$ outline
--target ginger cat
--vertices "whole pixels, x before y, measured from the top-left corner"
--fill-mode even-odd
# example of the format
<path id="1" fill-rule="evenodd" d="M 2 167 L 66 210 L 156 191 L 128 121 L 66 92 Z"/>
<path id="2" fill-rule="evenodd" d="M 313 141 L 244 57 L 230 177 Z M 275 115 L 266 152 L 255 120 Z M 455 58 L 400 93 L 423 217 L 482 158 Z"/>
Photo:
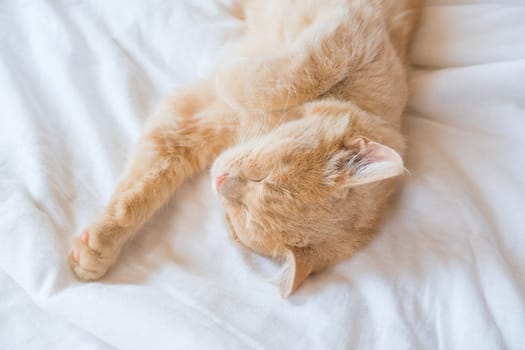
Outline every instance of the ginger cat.
<path id="1" fill-rule="evenodd" d="M 224 203 L 227 221 L 235 239 L 244 246 L 258 253 L 282 260 L 286 263 L 281 284 L 281 293 L 287 297 L 311 274 L 346 259 L 370 241 L 390 195 L 396 187 L 396 179 L 404 170 L 402 156 L 405 145 L 400 129 L 401 116 L 407 101 L 408 48 L 417 21 L 421 0 L 239 0 L 231 11 L 245 22 L 245 33 L 232 50 L 232 60 L 220 66 L 209 79 L 186 87 L 167 100 L 159 112 L 150 119 L 108 206 L 75 241 L 68 259 L 76 275 L 83 280 L 99 279 L 116 260 L 125 242 L 170 197 L 185 178 L 203 170 L 212 164 L 213 187 Z"/>

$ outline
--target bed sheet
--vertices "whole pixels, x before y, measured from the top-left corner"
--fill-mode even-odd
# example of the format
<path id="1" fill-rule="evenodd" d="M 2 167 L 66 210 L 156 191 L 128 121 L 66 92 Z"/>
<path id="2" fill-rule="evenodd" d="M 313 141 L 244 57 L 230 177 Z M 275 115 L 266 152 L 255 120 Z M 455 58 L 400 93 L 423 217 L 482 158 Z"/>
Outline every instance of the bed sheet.
<path id="1" fill-rule="evenodd" d="M 521 1 L 427 1 L 412 53 L 412 92 L 404 126 L 410 142 L 406 165 L 410 171 L 377 239 L 356 257 L 309 279 L 296 294 L 282 300 L 273 280 L 280 267 L 235 245 L 230 238 L 207 174 L 190 179 L 125 249 L 119 262 L 101 282 L 78 283 L 65 260 L 72 239 L 105 204 L 145 119 L 161 98 L 178 87 L 207 73 L 242 27 L 222 9 L 224 4 L 218 1 L 162 0 L 60 0 L 38 1 L 0 1 L 0 259 L 0 349 L 283 349 L 525 349 L 525 218 L 525 4 Z"/>

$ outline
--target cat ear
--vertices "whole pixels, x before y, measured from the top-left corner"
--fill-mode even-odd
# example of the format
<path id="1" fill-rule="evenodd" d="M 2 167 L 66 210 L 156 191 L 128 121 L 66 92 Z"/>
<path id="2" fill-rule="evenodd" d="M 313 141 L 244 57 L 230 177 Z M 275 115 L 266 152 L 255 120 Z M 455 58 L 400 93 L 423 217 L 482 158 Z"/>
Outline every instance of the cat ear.
<path id="1" fill-rule="evenodd" d="M 335 183 L 339 183 L 345 186 L 359 185 L 373 182 L 393 177 L 402 174 L 405 168 L 401 157 L 396 151 L 389 147 L 380 143 L 372 141 L 365 137 L 360 136 L 352 141 L 343 151 L 336 153 L 328 163 L 326 175 L 329 181 Z"/>
<path id="2" fill-rule="evenodd" d="M 288 248 L 285 257 L 284 269 L 280 285 L 280 291 L 282 296 L 286 298 L 290 295 L 303 283 L 313 270 L 313 264 L 308 255 L 300 248 Z"/>

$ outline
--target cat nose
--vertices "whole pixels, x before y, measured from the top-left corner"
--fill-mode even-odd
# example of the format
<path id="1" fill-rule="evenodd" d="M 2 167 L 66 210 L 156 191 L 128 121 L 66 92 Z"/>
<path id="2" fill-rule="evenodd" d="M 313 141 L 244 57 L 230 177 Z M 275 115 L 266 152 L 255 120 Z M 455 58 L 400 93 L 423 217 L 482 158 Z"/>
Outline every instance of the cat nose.
<path id="1" fill-rule="evenodd" d="M 223 175 L 216 177 L 215 182 L 215 187 L 218 192 L 220 187 L 223 184 L 228 176 L 228 174 L 223 174 Z"/>

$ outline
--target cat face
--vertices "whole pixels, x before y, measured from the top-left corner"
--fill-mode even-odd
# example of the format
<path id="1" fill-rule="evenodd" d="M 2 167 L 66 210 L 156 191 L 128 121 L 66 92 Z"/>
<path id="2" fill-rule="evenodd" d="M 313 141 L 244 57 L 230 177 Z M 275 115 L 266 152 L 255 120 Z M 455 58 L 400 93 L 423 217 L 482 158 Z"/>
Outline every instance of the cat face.
<path id="1" fill-rule="evenodd" d="M 287 267 L 281 289 L 284 295 L 290 294 L 310 273 L 332 264 L 350 255 L 364 238 L 354 231 L 374 220 L 377 209 L 371 196 L 376 196 L 379 204 L 382 198 L 376 191 L 361 191 L 358 187 L 398 175 L 403 171 L 403 164 L 399 155 L 392 149 L 355 132 L 362 132 L 352 125 L 350 115 L 314 115 L 303 119 L 286 123 L 269 133 L 226 151 L 217 159 L 212 169 L 214 188 L 225 204 L 227 218 L 233 235 L 241 244 L 259 253 L 286 261 Z"/>

